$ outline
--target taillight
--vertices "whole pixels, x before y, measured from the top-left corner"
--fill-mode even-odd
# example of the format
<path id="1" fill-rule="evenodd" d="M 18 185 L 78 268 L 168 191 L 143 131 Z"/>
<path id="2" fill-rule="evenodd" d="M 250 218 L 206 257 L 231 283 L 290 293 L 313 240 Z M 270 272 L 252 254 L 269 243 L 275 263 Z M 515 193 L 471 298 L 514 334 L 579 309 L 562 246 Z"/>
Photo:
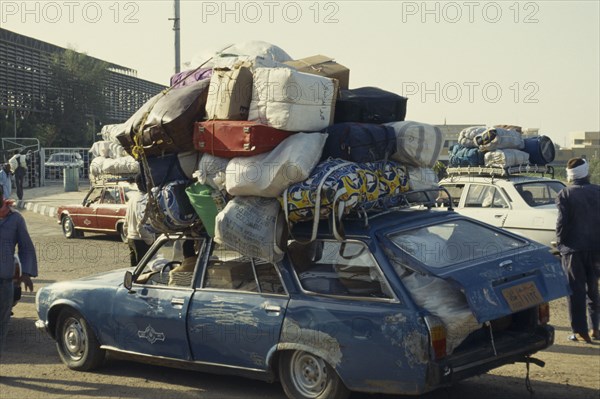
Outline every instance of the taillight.
<path id="1" fill-rule="evenodd" d="M 429 331 L 430 340 L 430 344 L 432 349 L 433 360 L 437 360 L 442 358 L 446 356 L 446 329 L 444 325 L 440 319 L 436 317 L 427 315 L 429 316 L 425 316 L 425 320 L 427 327 Z"/>
<path id="2" fill-rule="evenodd" d="M 540 325 L 544 325 L 549 323 L 550 319 L 550 308 L 549 303 L 543 303 L 538 306 L 538 322 Z"/>

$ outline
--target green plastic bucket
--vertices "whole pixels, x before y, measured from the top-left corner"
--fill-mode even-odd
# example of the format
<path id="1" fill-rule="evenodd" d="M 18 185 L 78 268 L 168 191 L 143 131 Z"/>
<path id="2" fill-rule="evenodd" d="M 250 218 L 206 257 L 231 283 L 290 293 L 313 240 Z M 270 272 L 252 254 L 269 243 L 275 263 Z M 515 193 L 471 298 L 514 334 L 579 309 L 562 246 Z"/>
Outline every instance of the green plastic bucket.
<path id="1" fill-rule="evenodd" d="M 185 189 L 191 204 L 201 220 L 208 234 L 212 237 L 214 236 L 215 226 L 215 219 L 218 212 L 218 209 L 213 198 L 214 189 L 207 185 L 195 183 Z"/>

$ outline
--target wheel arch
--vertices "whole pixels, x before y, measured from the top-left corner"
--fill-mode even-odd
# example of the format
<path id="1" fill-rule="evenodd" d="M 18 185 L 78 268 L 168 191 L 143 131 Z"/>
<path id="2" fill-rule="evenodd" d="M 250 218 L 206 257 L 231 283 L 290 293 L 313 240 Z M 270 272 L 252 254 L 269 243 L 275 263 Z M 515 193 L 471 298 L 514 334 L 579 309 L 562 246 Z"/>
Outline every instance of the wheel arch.
<path id="1" fill-rule="evenodd" d="M 342 374 L 339 367 L 341 359 L 331 355 L 327 351 L 304 344 L 300 343 L 286 342 L 288 343 L 280 343 L 275 350 L 268 353 L 267 366 L 275 375 L 278 375 L 278 365 L 280 356 L 283 352 L 302 351 L 306 352 L 315 356 L 317 356 L 324 360 L 329 366 L 333 368 L 344 385 L 348 387 L 348 385 Z"/>
<path id="2" fill-rule="evenodd" d="M 52 338 L 56 340 L 56 326 L 59 316 L 62 311 L 66 309 L 70 309 L 80 314 L 85 320 L 92 330 L 97 340 L 99 335 L 95 327 L 91 324 L 79 305 L 76 302 L 68 300 L 62 300 L 52 305 L 48 311 L 47 320 L 47 325 L 48 332 Z"/>

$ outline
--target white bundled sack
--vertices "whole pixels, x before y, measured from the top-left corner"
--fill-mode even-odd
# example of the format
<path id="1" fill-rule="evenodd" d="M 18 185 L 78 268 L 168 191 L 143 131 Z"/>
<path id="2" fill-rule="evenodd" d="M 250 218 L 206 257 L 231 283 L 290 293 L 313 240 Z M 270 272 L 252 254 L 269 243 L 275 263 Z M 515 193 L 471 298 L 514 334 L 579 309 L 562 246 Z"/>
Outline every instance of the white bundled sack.
<path id="1" fill-rule="evenodd" d="M 484 126 L 475 126 L 473 127 L 466 128 L 461 131 L 458 136 L 458 143 L 464 147 L 471 148 L 475 148 L 479 146 L 475 142 L 475 137 L 480 134 L 486 131 L 487 128 Z"/>
<path id="2" fill-rule="evenodd" d="M 274 198 L 280 196 L 286 188 L 292 184 L 306 180 L 320 159 L 325 142 L 328 134 L 314 133 L 297 133 L 286 138 L 274 149 L 269 152 L 249 157 L 238 157 L 231 159 L 227 166 L 226 173 L 226 191 L 233 196 L 257 196 Z"/>
<path id="3" fill-rule="evenodd" d="M 92 146 L 89 151 L 94 157 L 103 157 L 107 158 L 111 156 L 109 154 L 110 152 L 110 144 L 112 144 L 108 141 L 96 141 Z"/>
<path id="4" fill-rule="evenodd" d="M 236 197 L 229 201 L 224 209 L 217 214 L 215 222 L 215 241 L 241 253 L 246 256 L 260 258 L 272 263 L 280 261 L 283 257 L 287 241 L 287 225 L 278 199 L 255 197 Z"/>
<path id="5" fill-rule="evenodd" d="M 115 143 L 111 142 L 109 148 L 109 157 L 112 158 L 117 158 L 125 156 L 127 156 L 127 154 L 122 145 Z"/>
<path id="6" fill-rule="evenodd" d="M 446 281 L 442 279 L 430 276 L 425 276 L 413 273 L 408 276 L 402 278 L 402 282 L 409 291 L 416 304 L 442 320 L 446 328 L 446 346 L 447 354 L 451 354 L 456 347 L 471 333 L 481 327 L 471 311 L 463 294 L 456 288 Z"/>
<path id="7" fill-rule="evenodd" d="M 337 80 L 310 74 L 303 73 L 287 68 L 257 68 L 254 72 L 253 88 L 248 120 L 257 122 L 283 130 L 297 132 L 315 132 L 323 129 L 333 123 L 334 109 L 337 93 Z"/>
<path id="8" fill-rule="evenodd" d="M 98 156 L 93 159 L 90 163 L 89 169 L 89 173 L 93 176 L 99 176 L 103 173 L 102 170 L 102 165 L 106 159 L 107 158 Z"/>
<path id="9" fill-rule="evenodd" d="M 251 64 L 252 68 L 259 67 L 286 67 L 283 63 L 292 59 L 284 50 L 277 46 L 263 41 L 247 41 L 228 46 L 224 46 L 216 52 L 207 52 L 194 58 L 191 64 L 198 66 L 204 63 L 204 67 L 213 68 L 232 68 L 236 63 L 243 62 L 247 62 Z"/>
<path id="10" fill-rule="evenodd" d="M 119 144 L 119 140 L 115 137 L 126 130 L 124 124 L 113 124 L 111 125 L 104 125 L 101 130 L 100 135 L 101 133 L 102 140 Z"/>
<path id="11" fill-rule="evenodd" d="M 102 169 L 102 174 L 118 174 L 118 170 L 117 169 L 118 165 L 116 160 L 111 158 L 104 158 L 104 160 L 101 167 Z"/>
<path id="12" fill-rule="evenodd" d="M 506 167 L 515 166 L 523 164 L 528 164 L 529 160 L 529 154 L 523 151 L 515 149 L 506 149 L 502 150 L 491 151 L 484 154 L 484 158 L 485 166 L 492 167 Z"/>
<path id="13" fill-rule="evenodd" d="M 438 178 L 436 173 L 433 169 L 429 168 L 409 166 L 407 167 L 409 178 L 410 190 L 419 190 L 436 189 L 439 187 L 438 182 Z"/>
<path id="14" fill-rule="evenodd" d="M 441 131 L 438 127 L 424 123 L 408 121 L 386 123 L 386 125 L 393 127 L 396 133 L 396 151 L 389 158 L 407 164 L 411 165 L 432 168 L 440 154 L 443 144 L 443 135 Z"/>
<path id="15" fill-rule="evenodd" d="M 113 173 L 118 175 L 135 174 L 139 172 L 139 164 L 132 156 L 126 155 L 128 156 L 121 157 L 114 159 L 114 163 L 113 168 L 114 172 Z"/>
<path id="16" fill-rule="evenodd" d="M 197 179 L 200 184 L 205 184 L 219 191 L 225 190 L 226 178 L 226 169 L 230 160 L 225 158 L 217 157 L 208 153 L 204 153 L 200 159 L 198 166 L 198 170 L 192 176 Z"/>
<path id="17" fill-rule="evenodd" d="M 475 136 L 474 141 L 481 151 L 492 151 L 500 149 L 523 149 L 525 145 L 522 135 L 518 131 L 499 128 L 489 128 Z"/>

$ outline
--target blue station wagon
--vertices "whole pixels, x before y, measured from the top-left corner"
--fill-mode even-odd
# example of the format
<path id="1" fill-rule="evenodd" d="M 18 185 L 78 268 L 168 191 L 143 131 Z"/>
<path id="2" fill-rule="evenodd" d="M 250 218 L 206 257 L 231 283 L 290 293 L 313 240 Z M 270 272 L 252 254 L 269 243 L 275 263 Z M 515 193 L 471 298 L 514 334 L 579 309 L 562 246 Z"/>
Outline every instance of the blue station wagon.
<path id="1" fill-rule="evenodd" d="M 161 235 L 137 267 L 71 281 L 54 283 L 39 290 L 36 300 L 39 319 L 35 324 L 56 340 L 58 353 L 67 366 L 76 370 L 92 370 L 102 365 L 106 352 L 117 352 L 136 360 L 221 373 L 229 373 L 280 382 L 288 398 L 345 398 L 352 392 L 418 395 L 512 362 L 529 361 L 531 355 L 552 345 L 555 331 L 549 324 L 549 301 L 569 294 L 567 280 L 556 258 L 541 244 L 454 213 L 407 209 L 384 212 L 366 219 L 345 220 L 343 240 L 335 239 L 324 221 L 315 240 L 310 242 L 311 226 L 296 226 L 282 262 L 272 263 L 248 257 L 218 245 L 210 236 Z"/>

